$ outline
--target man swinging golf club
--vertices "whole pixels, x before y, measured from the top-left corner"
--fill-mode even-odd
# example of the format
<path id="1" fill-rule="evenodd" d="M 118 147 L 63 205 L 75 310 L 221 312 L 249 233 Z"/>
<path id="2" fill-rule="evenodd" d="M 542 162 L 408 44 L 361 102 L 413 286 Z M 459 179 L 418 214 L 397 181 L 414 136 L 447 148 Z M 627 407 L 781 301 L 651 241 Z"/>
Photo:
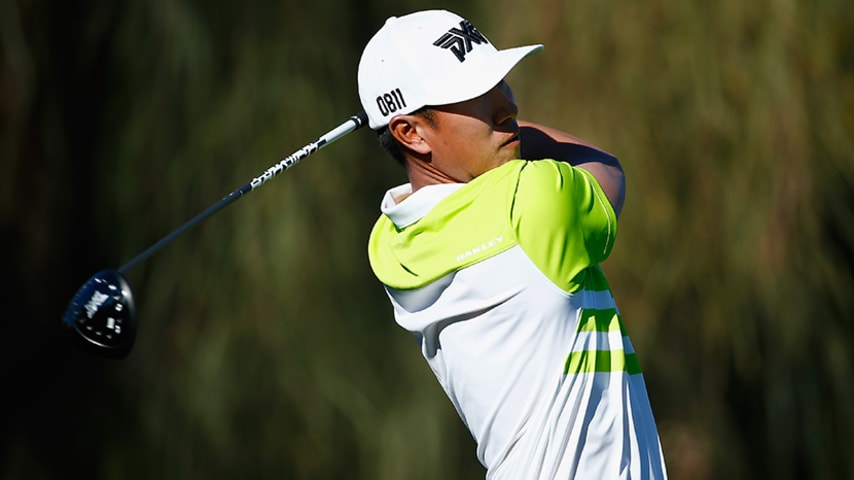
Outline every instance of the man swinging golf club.
<path id="1" fill-rule="evenodd" d="M 403 165 L 410 182 L 387 191 L 369 242 L 370 264 L 389 295 L 397 323 L 417 337 L 423 355 L 476 441 L 478 458 L 487 470 L 487 478 L 513 480 L 667 478 L 663 455 L 639 363 L 600 265 L 613 247 L 625 190 L 623 172 L 617 159 L 561 131 L 517 119 L 518 109 L 505 76 L 523 58 L 542 49 L 541 44 L 498 51 L 470 22 L 448 11 L 425 11 L 389 19 L 366 45 L 358 69 L 360 101 L 384 148 Z"/>

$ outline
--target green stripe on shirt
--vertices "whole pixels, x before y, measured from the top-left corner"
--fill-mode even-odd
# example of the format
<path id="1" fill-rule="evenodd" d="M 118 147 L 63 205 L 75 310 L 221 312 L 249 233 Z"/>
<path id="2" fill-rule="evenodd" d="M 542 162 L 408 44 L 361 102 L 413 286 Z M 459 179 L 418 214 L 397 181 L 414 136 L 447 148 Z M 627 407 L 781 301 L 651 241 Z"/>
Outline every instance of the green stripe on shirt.
<path id="1" fill-rule="evenodd" d="M 627 354 L 621 349 L 619 350 L 602 350 L 575 352 L 570 353 L 565 364 L 564 374 L 603 373 L 626 371 L 629 375 L 642 374 L 636 354 Z"/>
<path id="2" fill-rule="evenodd" d="M 584 308 L 579 315 L 579 322 L 576 332 L 599 332 L 606 333 L 612 331 L 623 331 L 622 325 L 619 318 L 616 308 L 602 309 L 601 310 Z"/>
<path id="3" fill-rule="evenodd" d="M 623 348 L 611 350 L 590 350 L 570 353 L 565 363 L 564 374 L 594 373 L 626 371 L 631 375 L 642 373 L 635 353 L 626 354 Z M 619 331 L 622 338 L 627 335 L 616 309 L 583 309 L 579 316 L 579 322 L 576 332 L 581 333 L 606 333 Z"/>

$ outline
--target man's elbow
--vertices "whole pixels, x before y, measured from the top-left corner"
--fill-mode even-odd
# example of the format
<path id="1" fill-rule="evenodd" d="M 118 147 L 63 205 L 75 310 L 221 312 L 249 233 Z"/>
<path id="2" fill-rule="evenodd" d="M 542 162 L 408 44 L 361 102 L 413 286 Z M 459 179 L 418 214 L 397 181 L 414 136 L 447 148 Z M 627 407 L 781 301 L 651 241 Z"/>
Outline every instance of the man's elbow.
<path id="1" fill-rule="evenodd" d="M 598 182 L 609 201 L 617 216 L 619 217 L 625 201 L 626 187 L 626 182 L 624 172 L 618 159 L 610 155 L 602 155 L 597 161 L 580 163 L 577 167 L 584 169 L 591 173 Z"/>
<path id="2" fill-rule="evenodd" d="M 626 191 L 626 184 L 624 172 L 620 168 L 614 175 L 613 188 L 612 186 L 613 191 L 606 193 L 618 218 L 620 215 L 625 201 Z"/>

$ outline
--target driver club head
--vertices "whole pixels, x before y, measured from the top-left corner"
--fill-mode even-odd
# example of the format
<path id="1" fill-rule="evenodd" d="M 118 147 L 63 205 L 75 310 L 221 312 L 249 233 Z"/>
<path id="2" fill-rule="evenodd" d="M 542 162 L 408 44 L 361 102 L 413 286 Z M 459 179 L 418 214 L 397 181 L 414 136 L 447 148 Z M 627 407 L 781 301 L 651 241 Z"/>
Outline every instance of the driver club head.
<path id="1" fill-rule="evenodd" d="M 107 269 L 92 276 L 76 293 L 63 316 L 63 321 L 83 348 L 98 355 L 113 358 L 124 358 L 133 347 L 137 326 L 134 300 L 129 283 L 123 274 L 117 270 Z"/>

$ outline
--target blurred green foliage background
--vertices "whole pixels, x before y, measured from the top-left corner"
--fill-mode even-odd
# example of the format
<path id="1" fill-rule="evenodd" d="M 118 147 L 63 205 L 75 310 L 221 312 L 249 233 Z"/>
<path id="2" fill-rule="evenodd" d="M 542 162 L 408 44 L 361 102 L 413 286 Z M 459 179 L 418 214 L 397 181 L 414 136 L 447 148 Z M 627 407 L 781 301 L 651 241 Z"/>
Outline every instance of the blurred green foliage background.
<path id="1" fill-rule="evenodd" d="M 543 42 L 547 50 L 527 60 L 509 76 L 524 118 L 550 124 L 590 140 L 621 158 L 630 184 L 617 245 L 605 268 L 643 366 L 672 479 L 854 479 L 854 457 L 849 453 L 854 425 L 854 3 L 836 0 L 689 0 L 466 1 L 429 3 L 417 0 L 219 2 L 192 0 L 69 1 L 0 0 L 0 234 L 3 276 L 0 362 L 0 478 L 99 478 L 482 479 L 474 445 L 408 335 L 394 324 L 384 293 L 370 272 L 364 248 L 384 190 L 405 180 L 402 170 L 383 153 L 370 132 L 359 132 L 329 147 L 203 224 L 130 272 L 141 327 L 134 351 L 123 361 L 105 361 L 76 350 L 59 319 L 75 290 L 94 272 L 122 264 L 218 199 L 359 110 L 355 77 L 362 46 L 390 15 L 441 6 L 466 16 L 499 47 Z"/>

